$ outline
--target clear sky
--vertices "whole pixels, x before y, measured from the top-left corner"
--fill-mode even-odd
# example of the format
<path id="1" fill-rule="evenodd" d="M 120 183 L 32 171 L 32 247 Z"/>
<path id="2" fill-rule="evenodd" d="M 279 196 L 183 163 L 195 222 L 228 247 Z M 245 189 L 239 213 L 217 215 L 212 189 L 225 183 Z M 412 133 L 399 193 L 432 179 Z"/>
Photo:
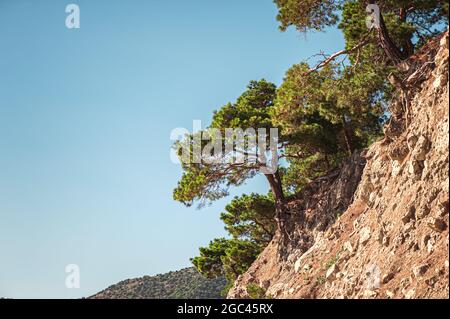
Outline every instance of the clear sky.
<path id="1" fill-rule="evenodd" d="M 175 0 L 171 1 L 133 0 L 0 0 L 0 297 L 27 298 L 76 298 L 92 294 L 124 279 L 166 272 L 190 266 L 189 259 L 213 238 L 226 234 L 218 217 L 229 198 L 201 210 L 187 208 L 172 200 L 172 190 L 181 174 L 181 168 L 170 161 L 170 131 L 178 126 L 191 129 L 193 120 L 200 119 L 207 125 L 213 110 L 238 97 L 250 80 L 263 78 L 279 84 L 289 66 L 322 51 L 333 52 L 343 47 L 342 37 L 338 30 L 304 36 L 292 30 L 282 34 L 277 28 L 275 5 L 269 0 Z M 81 10 L 81 29 L 67 29 L 65 8 L 68 3 L 77 3 Z M 80 265 L 81 289 L 66 289 L 66 264 Z M 233 192 L 268 192 L 268 187 L 262 177 L 257 177 L 245 186 Z"/>

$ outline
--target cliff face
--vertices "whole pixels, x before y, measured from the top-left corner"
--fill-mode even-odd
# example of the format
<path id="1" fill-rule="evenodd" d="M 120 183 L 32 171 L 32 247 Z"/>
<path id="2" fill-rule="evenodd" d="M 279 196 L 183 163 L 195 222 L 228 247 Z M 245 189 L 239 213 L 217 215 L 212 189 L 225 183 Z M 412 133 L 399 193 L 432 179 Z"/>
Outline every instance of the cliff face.
<path id="1" fill-rule="evenodd" d="M 385 129 L 385 138 L 360 154 L 356 154 L 344 164 L 340 170 L 324 178 L 315 181 L 303 190 L 296 200 L 289 203 L 288 227 L 285 234 L 277 234 L 271 242 L 246 273 L 239 277 L 229 294 L 229 298 L 247 298 L 246 286 L 251 283 L 257 284 L 264 288 L 267 295 L 277 298 L 449 298 L 449 239 L 448 235 L 449 215 L 449 161 L 448 32 L 431 42 L 411 59 L 399 85 L 398 81 L 392 80 L 399 88 L 397 96 L 390 106 L 391 118 Z"/>

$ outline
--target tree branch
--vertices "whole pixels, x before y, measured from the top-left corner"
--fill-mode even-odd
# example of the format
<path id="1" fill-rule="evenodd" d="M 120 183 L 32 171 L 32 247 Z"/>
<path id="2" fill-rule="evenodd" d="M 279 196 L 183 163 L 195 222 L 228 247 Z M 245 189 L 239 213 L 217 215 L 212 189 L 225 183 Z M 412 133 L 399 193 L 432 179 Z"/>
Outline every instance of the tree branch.
<path id="1" fill-rule="evenodd" d="M 322 61 L 305 73 L 303 74 L 306 76 L 322 68 L 332 62 L 338 57 L 342 55 L 347 54 L 347 55 L 357 50 L 358 50 L 368 44 L 370 41 L 368 38 L 370 32 L 364 36 L 358 44 L 353 47 L 349 49 L 344 49 L 337 52 L 333 54 L 327 58 L 323 61 Z"/>

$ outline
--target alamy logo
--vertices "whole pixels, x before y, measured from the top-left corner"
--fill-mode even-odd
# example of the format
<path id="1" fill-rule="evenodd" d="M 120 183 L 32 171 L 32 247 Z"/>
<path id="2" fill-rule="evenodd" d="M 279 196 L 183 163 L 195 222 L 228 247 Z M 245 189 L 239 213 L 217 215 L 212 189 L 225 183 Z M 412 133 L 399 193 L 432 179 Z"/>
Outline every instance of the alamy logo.
<path id="1" fill-rule="evenodd" d="M 66 18 L 65 23 L 66 27 L 69 29 L 79 29 L 80 27 L 80 9 L 78 5 L 74 4 L 70 4 L 66 6 L 65 12 L 69 14 Z"/>
<path id="2" fill-rule="evenodd" d="M 380 27 L 380 7 L 375 4 L 369 4 L 366 8 L 366 12 L 370 14 L 367 16 L 366 23 L 367 28 L 372 29 L 372 28 L 376 28 L 376 29 Z"/>
<path id="3" fill-rule="evenodd" d="M 80 269 L 78 265 L 74 264 L 70 264 L 65 267 L 66 276 L 65 283 L 66 288 L 71 289 L 76 289 L 80 288 Z"/>
<path id="4" fill-rule="evenodd" d="M 374 28 L 379 28 L 380 26 L 380 9 L 378 5 L 374 4 L 369 4 L 366 8 L 366 12 L 370 14 L 369 15 L 366 19 L 366 24 L 367 28 L 371 29 Z"/>
<path id="5" fill-rule="evenodd" d="M 276 172 L 278 168 L 278 128 L 249 128 L 245 129 L 239 128 L 227 128 L 223 129 L 209 128 L 201 131 L 201 121 L 193 120 L 193 133 L 191 134 L 188 129 L 182 128 L 177 128 L 171 131 L 170 139 L 175 142 L 174 148 L 172 148 L 170 156 L 173 163 L 180 164 L 187 164 L 192 163 L 196 164 L 219 165 L 227 163 L 239 166 L 241 165 L 256 167 L 264 174 L 272 174 Z"/>

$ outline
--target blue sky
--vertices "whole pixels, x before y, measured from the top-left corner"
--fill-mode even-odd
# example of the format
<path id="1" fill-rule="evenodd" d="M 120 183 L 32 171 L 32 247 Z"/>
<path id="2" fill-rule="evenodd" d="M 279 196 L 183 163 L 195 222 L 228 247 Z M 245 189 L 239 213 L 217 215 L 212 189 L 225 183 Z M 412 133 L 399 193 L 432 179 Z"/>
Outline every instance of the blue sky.
<path id="1" fill-rule="evenodd" d="M 0 297 L 27 298 L 76 298 L 89 295 L 123 279 L 166 272 L 189 266 L 189 258 L 197 254 L 198 248 L 218 236 L 226 235 L 218 216 L 229 199 L 222 200 L 201 210 L 187 208 L 172 200 L 172 190 L 181 174 L 180 167 L 170 161 L 170 131 L 178 126 L 192 129 L 192 121 L 198 119 L 207 125 L 213 110 L 238 97 L 250 80 L 264 78 L 279 84 L 289 66 L 322 51 L 332 52 L 342 48 L 342 37 L 337 30 L 303 36 L 292 30 L 282 34 L 277 28 L 275 5 L 269 0 L 122 1 L 118 0 L 0 0 L 0 287 Z M 81 11 L 81 28 L 77 30 L 65 28 L 65 6 L 70 3 L 79 4 Z M 81 289 L 66 289 L 65 284 L 65 268 L 68 263 L 80 265 Z M 268 188 L 263 177 L 257 177 L 232 194 L 244 192 L 267 192 Z"/>

